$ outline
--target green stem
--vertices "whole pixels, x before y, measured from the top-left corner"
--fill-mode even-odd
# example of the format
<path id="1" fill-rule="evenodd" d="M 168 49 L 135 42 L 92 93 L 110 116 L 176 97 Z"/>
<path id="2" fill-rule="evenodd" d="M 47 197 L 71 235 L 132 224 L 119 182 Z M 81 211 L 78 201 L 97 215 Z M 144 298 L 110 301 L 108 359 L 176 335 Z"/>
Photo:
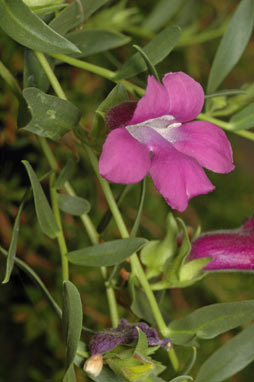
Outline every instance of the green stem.
<path id="1" fill-rule="evenodd" d="M 243 130 L 232 130 L 232 124 L 228 122 L 223 121 L 219 119 L 215 118 L 201 112 L 197 118 L 197 119 L 201 120 L 208 121 L 215 124 L 219 126 L 225 130 L 231 132 L 248 139 L 250 140 L 254 140 L 254 133 L 249 131 Z"/>
<path id="2" fill-rule="evenodd" d="M 164 337 L 169 337 L 169 330 L 167 326 L 164 321 L 157 302 L 149 283 L 146 277 L 138 257 L 135 252 L 130 258 L 132 272 L 136 275 L 140 282 L 148 299 L 156 322 L 159 330 Z M 86 150 L 90 160 L 93 168 L 99 181 L 117 226 L 122 238 L 127 238 L 130 236 L 114 198 L 108 182 L 99 175 L 98 170 L 98 162 L 96 157 L 91 149 L 86 145 Z M 169 351 L 169 356 L 175 371 L 179 371 L 179 363 L 176 355 L 172 347 Z"/>
<path id="3" fill-rule="evenodd" d="M 126 89 L 131 92 L 136 92 L 138 95 L 143 96 L 145 92 L 146 91 L 142 88 L 128 81 L 124 80 L 116 80 L 115 77 L 115 72 L 87 62 L 67 56 L 63 54 L 51 54 L 51 56 L 61 61 L 69 64 L 73 66 L 90 72 L 98 75 L 104 78 L 117 83 L 119 82 L 123 84 Z"/>
<path id="4" fill-rule="evenodd" d="M 67 100 L 67 99 L 63 90 L 53 71 L 46 58 L 44 54 L 40 52 L 36 51 L 34 51 L 35 54 L 37 58 L 45 72 L 51 84 L 51 85 L 58 97 L 62 99 Z"/>
<path id="5" fill-rule="evenodd" d="M 53 212 L 57 223 L 60 229 L 59 233 L 57 235 L 57 239 L 60 251 L 61 256 L 62 268 L 62 275 L 63 281 L 68 280 L 69 278 L 69 268 L 68 259 L 66 255 L 68 251 L 63 231 L 60 212 L 59 209 L 57 197 L 57 192 L 55 188 L 54 187 L 55 177 L 55 173 L 54 173 L 50 175 L 50 194 Z"/>
<path id="6" fill-rule="evenodd" d="M 57 96 L 62 99 L 67 100 L 67 98 L 55 74 L 43 53 L 35 52 L 35 53 L 49 80 Z M 107 277 L 107 271 L 105 267 L 101 267 L 101 273 L 103 278 L 105 282 L 106 291 L 110 313 L 112 325 L 114 327 L 118 326 L 119 318 L 117 304 L 114 291 L 112 287 L 106 283 Z M 98 244 L 99 240 L 99 236 L 90 218 L 87 214 L 82 214 L 80 218 L 93 245 Z M 58 168 L 57 162 L 46 140 L 41 138 L 41 143 L 43 150 L 51 168 L 52 168 L 55 172 Z M 70 183 L 66 180 L 64 187 L 68 194 L 74 197 L 76 194 Z M 53 201 L 56 209 L 56 190 L 52 187 L 51 196 L 53 205 Z M 59 244 L 63 250 L 63 238 L 61 236 Z M 67 254 L 67 247 L 66 252 Z M 68 259 L 67 262 L 68 265 Z"/>

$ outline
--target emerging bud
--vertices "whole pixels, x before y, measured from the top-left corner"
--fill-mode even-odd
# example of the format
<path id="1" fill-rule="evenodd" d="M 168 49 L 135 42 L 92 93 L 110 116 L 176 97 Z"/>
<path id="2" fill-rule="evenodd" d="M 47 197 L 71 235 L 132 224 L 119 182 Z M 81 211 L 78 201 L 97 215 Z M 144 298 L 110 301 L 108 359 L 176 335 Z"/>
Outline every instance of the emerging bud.
<path id="1" fill-rule="evenodd" d="M 94 377 L 96 377 L 101 373 L 103 366 L 103 359 L 101 354 L 95 354 L 88 358 L 85 363 L 83 368 L 85 372 L 89 374 Z"/>
<path id="2" fill-rule="evenodd" d="M 192 244 L 192 249 L 188 257 L 188 262 L 205 257 L 210 257 L 213 259 L 202 269 L 206 271 L 225 270 L 242 270 L 247 271 L 254 270 L 254 217 L 246 221 L 240 229 L 209 232 L 194 240 Z"/>

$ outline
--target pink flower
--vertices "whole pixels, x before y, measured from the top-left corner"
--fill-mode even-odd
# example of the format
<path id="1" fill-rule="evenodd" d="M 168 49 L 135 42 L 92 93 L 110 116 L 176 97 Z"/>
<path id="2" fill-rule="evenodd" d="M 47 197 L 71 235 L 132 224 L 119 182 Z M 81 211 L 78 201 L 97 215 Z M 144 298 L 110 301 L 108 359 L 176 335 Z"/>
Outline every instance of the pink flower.
<path id="1" fill-rule="evenodd" d="M 197 121 L 192 121 L 201 112 L 204 101 L 204 93 L 201 85 L 183 72 L 165 74 L 162 85 L 153 76 L 149 76 L 145 95 L 139 100 L 134 111 L 129 114 L 129 121 L 126 114 L 128 107 L 124 109 L 123 122 L 117 125 L 111 121 L 114 128 L 108 135 L 103 147 L 103 151 L 99 163 L 99 172 L 103 177 L 112 182 L 126 184 L 137 183 L 150 173 L 157 190 L 162 194 L 166 201 L 172 208 L 183 211 L 187 208 L 188 200 L 196 195 L 208 193 L 215 188 L 209 180 L 202 167 L 220 173 L 227 173 L 233 170 L 231 146 L 224 132 L 217 126 L 209 122 Z M 115 115 L 119 111 L 118 120 L 121 113 L 121 104 L 115 110 Z"/>
<path id="2" fill-rule="evenodd" d="M 228 230 L 206 233 L 195 240 L 192 244 L 192 249 L 188 257 L 188 261 L 189 261 L 204 257 L 212 257 L 212 260 L 202 269 L 207 271 L 222 270 L 254 270 L 254 218 L 252 217 L 243 224 L 243 226 L 238 229 L 232 230 Z"/>

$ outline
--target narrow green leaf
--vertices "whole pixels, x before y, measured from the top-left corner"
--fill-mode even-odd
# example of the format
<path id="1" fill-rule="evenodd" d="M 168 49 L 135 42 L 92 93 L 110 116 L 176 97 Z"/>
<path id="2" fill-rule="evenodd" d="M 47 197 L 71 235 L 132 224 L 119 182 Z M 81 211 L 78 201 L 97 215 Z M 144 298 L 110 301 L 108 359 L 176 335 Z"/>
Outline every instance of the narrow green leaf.
<path id="1" fill-rule="evenodd" d="M 188 381 L 193 381 L 193 378 L 191 376 L 185 375 L 181 375 L 183 376 L 179 376 L 169 381 L 169 382 L 173 382 Z"/>
<path id="2" fill-rule="evenodd" d="M 26 88 L 23 92 L 24 97 L 28 103 L 32 118 L 28 124 L 24 127 L 21 128 L 37 135 L 57 141 L 61 139 L 63 135 L 75 127 L 79 122 L 81 114 L 79 109 L 69 101 L 63 100 L 55 96 L 49 95 L 36 88 Z"/>
<path id="3" fill-rule="evenodd" d="M 74 365 L 72 364 L 67 371 L 64 376 L 63 381 L 64 382 L 74 382 L 78 381 L 76 379 L 75 369 L 74 371 Z"/>
<path id="4" fill-rule="evenodd" d="M 231 117 L 230 122 L 232 127 L 230 128 L 233 130 L 238 130 L 249 129 L 254 127 L 254 103 L 252 103 L 239 112 L 235 114 Z"/>
<path id="5" fill-rule="evenodd" d="M 66 36 L 69 40 L 79 48 L 81 52 L 73 55 L 72 56 L 81 58 L 112 49 L 113 49 L 126 44 L 130 41 L 129 37 L 124 35 L 121 33 L 104 29 L 89 29 L 85 30 L 77 31 L 71 33 Z"/>
<path id="6" fill-rule="evenodd" d="M 78 1 L 74 1 L 66 8 L 53 19 L 49 24 L 50 27 L 56 31 L 61 34 L 66 34 L 69 30 L 73 29 L 81 24 L 85 21 L 98 9 L 108 2 L 108 0 L 82 0 Z"/>
<path id="7" fill-rule="evenodd" d="M 58 4 L 50 6 L 40 7 L 42 8 L 37 8 L 33 10 L 37 15 L 41 15 L 45 16 L 49 14 L 51 14 L 60 10 L 68 6 L 68 4 L 65 4 L 61 3 L 63 4 Z"/>
<path id="8" fill-rule="evenodd" d="M 228 75 L 240 58 L 249 40 L 252 31 L 254 20 L 254 0 L 242 0 L 238 6 L 223 37 L 216 53 L 211 69 L 208 80 L 207 93 L 212 93 L 218 88 L 227 75 Z"/>
<path id="9" fill-rule="evenodd" d="M 75 357 L 78 346 L 82 328 L 83 314 L 82 308 L 82 304 L 79 292 L 75 285 L 69 281 L 65 281 L 63 284 L 63 312 L 62 316 L 63 324 L 64 336 L 67 348 L 66 355 L 66 371 L 67 373 L 70 366 L 71 366 Z"/>
<path id="10" fill-rule="evenodd" d="M 181 31 L 179 27 L 175 26 L 169 26 L 163 30 L 153 39 L 144 47 L 142 48 L 145 53 L 153 65 L 155 65 L 162 61 L 173 49 L 177 43 L 181 35 Z M 146 65 L 143 59 L 138 52 L 126 61 L 120 70 L 116 73 L 115 80 L 119 80 L 125 78 L 130 78 L 146 70 Z"/>
<path id="11" fill-rule="evenodd" d="M 129 238 L 127 239 L 121 239 L 107 242 L 89 247 L 87 247 L 74 251 L 68 253 L 67 256 L 70 262 L 82 266 L 93 266 L 97 267 L 106 266 L 111 266 L 122 262 L 129 257 L 135 252 L 142 248 L 147 242 L 147 240 L 143 238 Z"/>
<path id="12" fill-rule="evenodd" d="M 254 319 L 254 303 L 253 299 L 248 301 L 245 301 L 229 303 L 223 303 L 213 304 L 199 309 L 178 320 L 174 321 L 169 325 L 170 333 L 170 337 L 173 343 L 178 344 L 185 344 L 191 341 L 196 337 L 204 339 L 214 338 L 220 334 L 237 327 L 253 319 Z"/>
<path id="13" fill-rule="evenodd" d="M 28 265 L 24 262 L 18 258 L 15 257 L 14 260 L 15 265 L 26 273 L 35 284 L 42 292 L 59 318 L 61 318 L 62 314 L 62 312 L 60 308 L 48 290 L 45 285 L 33 269 Z M 2 249 L 1 251 L 7 258 L 8 252 Z"/>
<path id="14" fill-rule="evenodd" d="M 174 1 L 166 0 L 161 0 L 157 2 L 156 1 L 154 7 L 142 25 L 142 27 L 148 29 L 152 31 L 157 31 L 169 21 L 176 13 L 181 6 L 183 2 L 183 0 Z"/>
<path id="15" fill-rule="evenodd" d="M 33 192 L 35 207 L 37 218 L 40 226 L 42 230 L 45 234 L 51 238 L 55 238 L 59 231 L 59 227 L 58 227 L 54 217 L 53 213 L 46 197 L 37 177 L 31 166 L 28 161 L 24 160 L 22 162 L 26 169 L 30 180 Z"/>
<path id="16" fill-rule="evenodd" d="M 228 96 L 237 95 L 241 94 L 248 95 L 248 92 L 244 90 L 238 89 L 227 89 L 229 90 L 223 89 L 225 90 L 221 90 L 214 93 L 212 93 L 205 95 L 205 99 L 208 99 L 217 97 Z"/>
<path id="17" fill-rule="evenodd" d="M 127 101 L 129 101 L 129 98 L 128 93 L 122 84 L 118 83 L 111 91 L 108 95 L 99 106 L 96 111 L 93 121 L 92 128 L 90 134 L 93 138 L 104 137 L 106 133 L 105 122 L 105 117 L 108 110 L 121 103 Z"/>
<path id="18" fill-rule="evenodd" d="M 59 174 L 55 182 L 54 183 L 54 188 L 59 189 L 63 187 L 66 181 L 70 180 L 75 170 L 75 161 L 71 158 L 69 158 L 66 164 L 62 169 Z"/>
<path id="19" fill-rule="evenodd" d="M 145 356 L 147 352 L 148 346 L 148 342 L 146 334 L 139 328 L 137 326 L 138 334 L 138 341 L 135 349 L 135 353 Z"/>
<path id="20" fill-rule="evenodd" d="M 63 211 L 63 212 L 76 216 L 80 216 L 89 212 L 91 207 L 89 202 L 85 199 L 77 196 L 73 196 L 64 194 L 58 194 L 59 209 Z"/>
<path id="21" fill-rule="evenodd" d="M 20 0 L 0 0 L 0 24 L 5 33 L 19 43 L 31 49 L 32 49 L 47 53 L 59 53 L 66 54 L 79 52 L 79 49 L 69 41 L 57 33 L 46 24 L 26 6 L 24 2 Z"/>
<path id="22" fill-rule="evenodd" d="M 143 50 L 142 48 L 137 45 L 133 45 L 134 48 L 139 52 L 143 59 L 147 67 L 148 73 L 156 78 L 159 83 L 160 81 L 160 79 L 157 71 L 152 63 L 149 58 Z"/>
<path id="23" fill-rule="evenodd" d="M 11 240 L 8 252 L 6 266 L 5 276 L 3 281 L 2 282 L 3 284 L 8 282 L 10 278 L 14 265 L 16 254 L 17 245 L 19 233 L 20 225 L 20 218 L 23 208 L 25 202 L 25 198 L 24 196 L 23 200 L 20 205 L 18 211 L 13 228 Z"/>
<path id="24" fill-rule="evenodd" d="M 126 379 L 120 376 L 118 376 L 114 373 L 106 366 L 104 366 L 99 376 L 95 377 L 89 375 L 89 377 L 92 381 L 99 382 L 126 382 Z"/>
<path id="25" fill-rule="evenodd" d="M 198 382 L 219 382 L 224 381 L 228 378 L 234 375 L 244 368 L 249 364 L 254 361 L 254 353 L 253 349 L 254 337 L 254 326 L 252 325 L 246 329 L 225 344 L 218 350 L 211 355 L 204 363 L 201 367 L 195 381 Z"/>

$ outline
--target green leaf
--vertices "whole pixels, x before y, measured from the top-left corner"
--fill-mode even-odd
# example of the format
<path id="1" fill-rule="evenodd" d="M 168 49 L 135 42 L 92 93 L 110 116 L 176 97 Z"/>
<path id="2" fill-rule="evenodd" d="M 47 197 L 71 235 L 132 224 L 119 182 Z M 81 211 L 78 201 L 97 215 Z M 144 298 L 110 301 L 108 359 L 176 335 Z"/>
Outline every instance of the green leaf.
<path id="1" fill-rule="evenodd" d="M 82 307 L 82 303 L 80 297 L 79 292 L 75 285 L 69 281 L 64 281 L 63 286 L 63 312 L 62 316 L 63 324 L 64 336 L 67 348 L 66 355 L 66 372 L 67 372 L 73 361 L 75 357 L 78 346 L 82 328 L 83 314 Z"/>
<path id="2" fill-rule="evenodd" d="M 181 376 L 179 376 L 169 381 L 169 382 L 173 382 L 188 381 L 193 381 L 193 378 L 191 376 L 183 375 Z"/>
<path id="3" fill-rule="evenodd" d="M 80 216 L 89 212 L 91 207 L 89 202 L 85 199 L 77 196 L 73 196 L 64 194 L 58 194 L 58 201 L 60 210 L 66 213 L 76 216 Z"/>
<path id="4" fill-rule="evenodd" d="M 144 246 L 147 240 L 143 238 L 127 238 L 129 239 L 116 240 L 84 248 L 74 251 L 68 253 L 67 256 L 70 262 L 77 265 L 86 266 L 111 266 L 120 263 Z"/>
<path id="5" fill-rule="evenodd" d="M 146 18 L 143 24 L 142 25 L 143 28 L 148 29 L 152 31 L 157 31 L 169 21 L 176 13 L 181 6 L 183 2 L 183 0 L 174 1 L 164 0 L 160 0 L 159 2 L 155 2 L 156 5 L 154 7 L 151 12 Z"/>
<path id="6" fill-rule="evenodd" d="M 225 90 L 220 90 L 214 93 L 212 93 L 205 95 L 205 99 L 216 98 L 216 97 L 229 96 L 238 95 L 240 94 L 244 95 L 248 95 L 248 92 L 246 90 L 238 89 L 223 89 Z"/>
<path id="7" fill-rule="evenodd" d="M 147 352 L 148 346 L 148 342 L 147 337 L 143 331 L 139 328 L 137 326 L 138 334 L 138 341 L 135 349 L 135 353 L 140 354 L 138 355 L 143 355 L 145 356 Z"/>
<path id="8" fill-rule="evenodd" d="M 137 233 L 140 223 L 140 221 L 143 209 L 144 202 L 146 189 L 146 179 L 145 177 L 141 183 L 141 189 L 140 196 L 139 205 L 135 221 L 131 231 L 131 237 L 135 237 Z"/>
<path id="9" fill-rule="evenodd" d="M 33 87 L 38 88 L 44 92 L 47 92 L 49 88 L 50 84 L 47 76 L 41 65 L 37 59 L 33 51 L 29 49 L 25 49 L 24 56 L 24 67 L 23 84 L 24 88 Z M 54 67 L 53 60 L 49 57 L 47 57 L 48 62 L 50 63 L 52 68 Z"/>
<path id="10" fill-rule="evenodd" d="M 89 376 L 90 379 L 96 382 L 126 382 L 126 379 L 113 373 L 107 366 L 104 366 L 99 376 L 95 377 L 94 377 L 90 375 Z"/>
<path id="11" fill-rule="evenodd" d="M 105 116 L 108 110 L 121 103 L 127 101 L 129 101 L 129 98 L 128 93 L 122 84 L 118 83 L 111 91 L 108 95 L 99 106 L 96 111 L 93 121 L 92 128 L 90 133 L 91 137 L 95 138 L 102 137 L 104 138 L 105 132 Z"/>
<path id="12" fill-rule="evenodd" d="M 38 179 L 36 175 L 28 161 L 24 160 L 22 162 L 24 165 L 28 174 L 31 184 L 33 192 L 35 207 L 37 218 L 40 226 L 42 230 L 45 234 L 51 238 L 55 238 L 59 232 L 59 228 L 55 220 L 53 213 L 46 197 Z"/>
<path id="13" fill-rule="evenodd" d="M 67 35 L 68 40 L 69 40 L 79 48 L 81 52 L 71 56 L 82 58 L 80 57 L 86 57 L 98 53 L 119 47 L 126 44 L 130 41 L 130 38 L 118 32 L 104 29 L 89 29 L 87 30 L 76 31 Z"/>
<path id="14" fill-rule="evenodd" d="M 47 53 L 59 53 L 66 54 L 79 52 L 79 49 L 69 41 L 54 31 L 28 8 L 22 0 L 0 0 L 0 24 L 5 33 L 19 43 L 31 49 Z"/>
<path id="15" fill-rule="evenodd" d="M 254 20 L 254 0 L 242 0 L 237 8 L 221 41 L 215 56 L 208 79 L 207 93 L 212 93 L 218 88 L 227 75 L 228 75 L 240 58 L 249 40 L 252 31 Z"/>
<path id="16" fill-rule="evenodd" d="M 145 63 L 147 67 L 148 72 L 149 74 L 154 76 L 159 83 L 160 81 L 160 79 L 158 74 L 157 71 L 152 63 L 149 58 L 143 50 L 142 48 L 137 45 L 133 45 L 134 48 L 139 52 Z"/>
<path id="17" fill-rule="evenodd" d="M 75 161 L 71 158 L 69 158 L 66 164 L 61 170 L 55 182 L 54 183 L 54 188 L 59 189 L 61 189 L 64 185 L 66 181 L 70 180 L 75 170 Z"/>
<path id="18" fill-rule="evenodd" d="M 48 290 L 45 285 L 33 269 L 24 262 L 18 258 L 15 257 L 14 260 L 15 265 L 26 273 L 35 284 L 42 292 L 59 318 L 61 318 L 62 314 L 62 312 L 60 308 Z M 7 257 L 8 253 L 7 251 L 0 251 Z"/>
<path id="19" fill-rule="evenodd" d="M 61 139 L 63 135 L 74 128 L 79 122 L 81 115 L 80 110 L 70 102 L 51 95 L 48 95 L 36 88 L 26 88 L 23 92 L 24 97 L 28 104 L 32 117 L 29 123 L 24 127 L 21 128 L 37 135 L 57 141 Z"/>
<path id="20" fill-rule="evenodd" d="M 179 27 L 175 26 L 169 26 L 163 30 L 152 40 L 144 47 L 142 48 L 145 53 L 153 65 L 155 65 L 162 61 L 173 49 L 177 43 L 181 35 L 181 31 Z M 146 65 L 143 59 L 138 52 L 126 61 L 120 70 L 116 73 L 115 80 L 119 80 L 125 78 L 130 78 L 146 70 Z"/>
<path id="21" fill-rule="evenodd" d="M 254 361 L 254 354 L 253 350 L 254 336 L 254 326 L 252 325 L 246 329 L 225 344 L 218 350 L 211 355 L 204 363 L 201 367 L 195 381 L 198 382 L 219 382 L 224 381 L 228 378 L 234 375 L 245 367 L 253 361 Z"/>
<path id="22" fill-rule="evenodd" d="M 74 368 L 74 365 L 71 365 L 65 374 L 63 380 L 63 382 L 76 382 L 77 380 L 76 381 L 76 376 Z"/>
<path id="23" fill-rule="evenodd" d="M 245 301 L 229 303 L 223 303 L 213 304 L 199 309 L 178 320 L 174 321 L 169 325 L 170 333 L 170 337 L 173 343 L 178 344 L 186 344 L 191 341 L 196 337 L 206 339 L 214 338 L 220 334 L 237 327 L 253 319 L 254 319 L 254 301 L 250 300 L 249 301 Z"/>
<path id="24" fill-rule="evenodd" d="M 231 125 L 231 129 L 234 130 L 249 129 L 254 127 L 254 103 L 252 103 L 239 112 L 233 115 L 230 120 Z"/>
<path id="25" fill-rule="evenodd" d="M 13 228 L 11 240 L 7 256 L 6 268 L 4 280 L 2 281 L 3 285 L 4 283 L 8 283 L 14 266 L 16 254 L 17 245 L 19 233 L 20 225 L 20 218 L 24 205 L 26 198 L 27 192 L 24 196 L 22 201 L 18 209 L 18 211 Z"/>
<path id="26" fill-rule="evenodd" d="M 73 29 L 81 24 L 85 21 L 98 9 L 108 2 L 108 0 L 81 0 L 79 1 L 75 1 L 73 2 L 53 19 L 49 24 L 51 28 L 52 28 L 56 31 L 61 34 L 66 34 L 69 30 Z"/>

